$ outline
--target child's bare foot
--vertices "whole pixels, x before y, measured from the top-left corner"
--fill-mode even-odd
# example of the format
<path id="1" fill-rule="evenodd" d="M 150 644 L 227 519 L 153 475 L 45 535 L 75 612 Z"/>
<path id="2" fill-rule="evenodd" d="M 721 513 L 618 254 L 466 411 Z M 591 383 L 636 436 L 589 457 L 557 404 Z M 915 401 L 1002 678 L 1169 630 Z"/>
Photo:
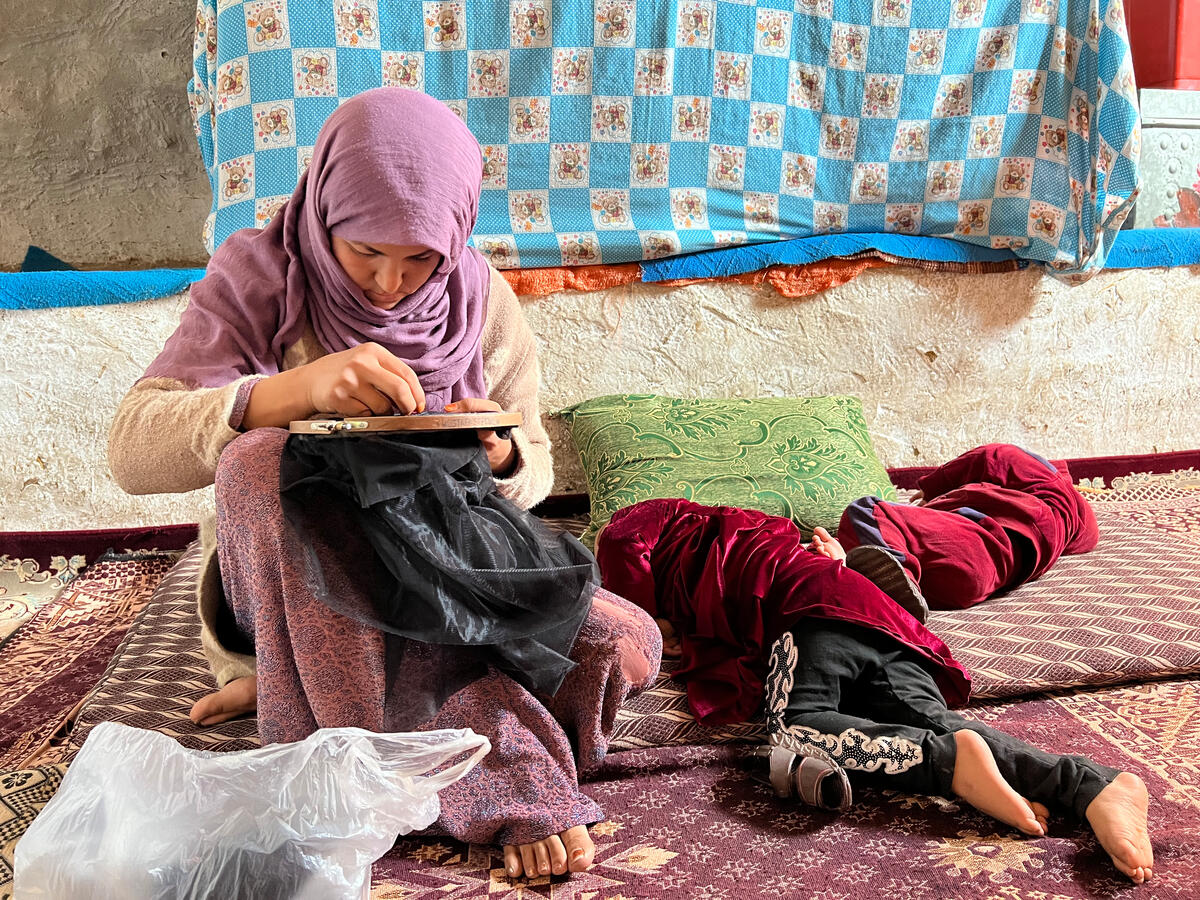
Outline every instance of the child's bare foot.
<path id="1" fill-rule="evenodd" d="M 845 560 L 846 554 L 839 541 L 835 538 L 825 529 L 818 526 L 814 531 L 814 536 L 808 547 L 814 552 L 833 560 Z"/>
<path id="2" fill-rule="evenodd" d="M 1045 807 L 1038 804 L 1039 809 L 1017 793 L 1005 780 L 997 768 L 993 754 L 984 739 L 974 731 L 964 729 L 954 733 L 957 749 L 952 785 L 954 793 L 979 810 L 1029 835 L 1042 836 L 1046 833 L 1044 821 L 1039 819 L 1039 812 L 1043 813 L 1043 820 L 1048 813 Z"/>
<path id="3" fill-rule="evenodd" d="M 193 706 L 189 714 L 190 719 L 198 725 L 205 726 L 217 724 L 244 714 L 254 713 L 257 707 L 256 676 L 249 676 L 232 680 L 219 690 L 200 699 Z"/>
<path id="4" fill-rule="evenodd" d="M 1118 869 L 1139 884 L 1151 878 L 1153 867 L 1153 852 L 1148 833 L 1148 794 L 1144 782 L 1132 773 L 1122 772 L 1087 807 L 1085 815 L 1097 838 Z"/>
<path id="5" fill-rule="evenodd" d="M 524 873 L 526 877 L 532 878 L 544 875 L 586 871 L 593 863 L 595 848 L 585 825 L 577 825 L 563 832 L 529 844 L 504 846 L 505 870 L 510 877 L 516 877 Z"/>

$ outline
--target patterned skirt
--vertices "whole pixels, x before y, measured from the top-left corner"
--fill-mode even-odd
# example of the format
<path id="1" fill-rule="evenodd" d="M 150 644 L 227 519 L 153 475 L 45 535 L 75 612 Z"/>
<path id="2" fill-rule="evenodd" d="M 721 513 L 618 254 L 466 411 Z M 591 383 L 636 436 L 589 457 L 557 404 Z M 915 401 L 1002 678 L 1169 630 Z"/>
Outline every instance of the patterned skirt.
<path id="1" fill-rule="evenodd" d="M 279 494 L 279 467 L 286 431 L 263 428 L 239 436 L 223 451 L 216 477 L 218 551 L 225 594 L 240 631 L 253 642 L 257 657 L 258 725 L 264 743 L 300 740 L 321 727 L 355 726 L 377 731 L 396 730 L 407 686 L 438 676 L 441 655 L 413 648 L 398 662 L 382 632 L 331 609 L 317 598 L 303 568 L 296 536 L 285 521 Z M 656 623 L 645 612 L 608 591 L 598 590 L 570 656 L 576 664 L 554 696 L 536 695 L 495 669 L 453 693 L 415 729 L 469 728 L 488 737 L 493 749 L 473 771 L 440 793 L 442 813 L 433 830 L 467 842 L 526 843 L 603 818 L 599 807 L 579 790 L 578 773 L 603 759 L 616 714 L 626 697 L 647 687 L 656 678 L 662 642 Z M 327 587 L 352 607 L 370 573 L 367 549 L 338 528 L 324 528 L 314 536 Z"/>

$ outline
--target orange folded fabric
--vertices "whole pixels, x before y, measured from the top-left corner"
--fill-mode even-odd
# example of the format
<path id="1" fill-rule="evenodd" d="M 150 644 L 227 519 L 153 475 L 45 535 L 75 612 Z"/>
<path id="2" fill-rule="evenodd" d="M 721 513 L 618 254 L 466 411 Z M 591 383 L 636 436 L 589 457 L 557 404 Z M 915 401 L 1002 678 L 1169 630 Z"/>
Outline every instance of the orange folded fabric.
<path id="1" fill-rule="evenodd" d="M 544 296 L 565 290 L 592 291 L 604 289 L 642 280 L 640 264 L 633 262 L 623 264 L 500 270 L 518 296 Z"/>
<path id="2" fill-rule="evenodd" d="M 758 271 L 716 278 L 679 279 L 654 283 L 666 286 L 682 286 L 706 281 L 748 284 L 769 284 L 782 296 L 793 298 L 811 296 L 851 280 L 867 269 L 896 264 L 873 256 L 853 259 L 830 259 L 810 264 L 773 266 Z M 565 290 L 594 291 L 641 281 L 641 269 L 638 263 L 625 264 L 502 270 L 502 274 L 510 284 L 517 295 L 541 297 Z"/>
<path id="3" fill-rule="evenodd" d="M 891 266 L 891 262 L 877 258 L 865 257 L 856 259 L 842 259 L 834 258 L 810 264 L 772 266 L 761 270 L 713 279 L 679 279 L 656 283 L 668 286 L 681 286 L 705 281 L 728 282 L 757 285 L 766 282 L 784 297 L 793 298 L 812 296 L 828 289 L 851 281 L 864 271 L 871 268 Z"/>

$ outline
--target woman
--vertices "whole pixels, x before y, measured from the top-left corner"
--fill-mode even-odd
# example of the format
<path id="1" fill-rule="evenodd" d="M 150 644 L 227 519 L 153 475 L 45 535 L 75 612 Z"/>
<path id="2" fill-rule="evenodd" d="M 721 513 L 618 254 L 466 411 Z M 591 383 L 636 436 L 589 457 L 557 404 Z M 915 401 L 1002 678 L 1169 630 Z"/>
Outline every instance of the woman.
<path id="1" fill-rule="evenodd" d="M 481 185 L 481 155 L 475 138 L 447 106 L 415 92 L 383 87 L 348 100 L 327 120 L 294 195 L 265 230 L 234 233 L 214 254 L 205 278 L 195 285 L 178 329 L 120 406 L 110 437 L 109 458 L 116 480 L 131 493 L 191 490 L 216 482 L 217 521 L 202 530 L 204 553 L 199 590 L 202 642 L 220 690 L 196 703 L 191 718 L 204 726 L 257 709 L 263 742 L 298 740 L 320 727 L 349 725 L 393 731 L 395 700 L 419 673 L 389 665 L 382 633 L 321 604 L 299 563 L 303 552 L 281 509 L 278 475 L 288 422 L 320 413 L 349 415 L 502 409 L 523 413 L 524 425 L 508 438 L 479 433 L 499 493 L 525 509 L 545 496 L 552 483 L 548 436 L 540 425 L 534 340 L 508 285 L 466 241 L 475 222 Z M 657 627 L 642 611 L 599 590 L 571 654 L 577 665 L 554 697 L 538 697 L 495 670 L 451 695 L 422 727 L 469 727 L 490 737 L 494 750 L 470 775 L 442 792 L 441 831 L 466 842 L 502 841 L 508 873 L 545 874 L 586 870 L 595 851 L 585 826 L 601 817 L 600 809 L 578 790 L 575 758 L 588 765 L 601 759 L 621 700 L 655 677 L 660 649 Z M 372 577 L 370 553 L 337 522 L 322 520 L 311 535 L 328 584 L 351 606 Z"/>

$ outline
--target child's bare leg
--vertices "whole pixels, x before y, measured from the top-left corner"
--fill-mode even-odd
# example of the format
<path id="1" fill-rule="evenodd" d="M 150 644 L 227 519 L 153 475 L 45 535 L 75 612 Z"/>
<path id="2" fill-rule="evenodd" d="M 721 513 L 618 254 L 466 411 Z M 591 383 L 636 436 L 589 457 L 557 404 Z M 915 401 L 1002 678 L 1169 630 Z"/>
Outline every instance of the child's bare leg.
<path id="1" fill-rule="evenodd" d="M 1099 793 L 1087 808 L 1085 815 L 1102 847 L 1110 856 L 1118 869 L 1139 884 L 1152 877 L 1153 853 L 1148 833 L 1148 794 L 1144 782 L 1133 773 L 1123 772 Z"/>
<path id="2" fill-rule="evenodd" d="M 991 750 L 981 735 L 966 729 L 955 732 L 956 756 L 951 787 L 954 793 L 979 810 L 1030 835 L 1042 837 L 1045 833 L 1045 820 L 1048 815 L 1047 808 L 1037 803 L 1037 808 L 1013 789 L 1000 773 Z"/>
<path id="3" fill-rule="evenodd" d="M 818 526 L 814 531 L 814 536 L 808 547 L 814 552 L 833 560 L 845 560 L 846 553 L 839 541 L 825 529 Z"/>
<path id="4" fill-rule="evenodd" d="M 530 878 L 543 875 L 586 871 L 593 863 L 595 848 L 585 825 L 579 825 L 539 841 L 528 844 L 504 846 L 505 869 L 509 876 L 516 877 L 523 873 Z"/>

